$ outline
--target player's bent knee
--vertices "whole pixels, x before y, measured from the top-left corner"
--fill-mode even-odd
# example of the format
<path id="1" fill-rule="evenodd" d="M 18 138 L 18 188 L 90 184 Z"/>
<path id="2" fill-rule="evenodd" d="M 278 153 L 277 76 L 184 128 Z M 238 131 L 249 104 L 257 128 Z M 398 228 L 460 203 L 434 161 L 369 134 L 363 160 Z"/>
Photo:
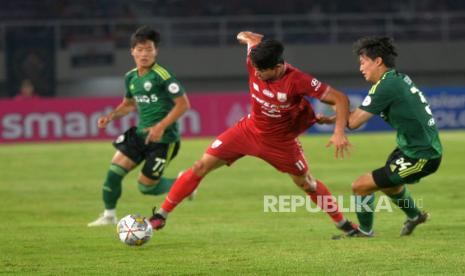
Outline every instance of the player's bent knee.
<path id="1" fill-rule="evenodd" d="M 147 177 L 143 174 L 141 172 L 140 176 L 139 174 L 138 183 L 145 186 L 155 186 L 161 180 L 159 179 L 152 179 Z"/>
<path id="2" fill-rule="evenodd" d="M 360 182 L 356 181 L 352 183 L 352 190 L 353 194 L 358 195 L 362 195 L 364 190 L 363 187 L 363 186 Z"/>
<path id="3" fill-rule="evenodd" d="M 192 168 L 193 172 L 197 175 L 200 176 L 204 176 L 206 173 L 206 167 L 203 161 L 201 160 L 197 160 L 194 164 Z"/>

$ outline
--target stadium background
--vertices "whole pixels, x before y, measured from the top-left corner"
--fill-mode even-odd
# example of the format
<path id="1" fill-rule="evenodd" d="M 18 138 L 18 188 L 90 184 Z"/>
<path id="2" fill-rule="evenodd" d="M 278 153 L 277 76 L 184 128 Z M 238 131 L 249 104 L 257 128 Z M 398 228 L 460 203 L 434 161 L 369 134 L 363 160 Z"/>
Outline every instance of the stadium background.
<path id="1" fill-rule="evenodd" d="M 0 273 L 19 275 L 247 275 L 372 275 L 400 274 L 405 275 L 464 275 L 465 241 L 463 166 L 465 131 L 465 1 L 406 0 L 376 1 L 314 0 L 310 1 L 244 0 L 229 1 L 193 0 L 81 0 L 17 0 L 0 2 L 0 218 Z M 404 217 L 400 210 L 375 214 L 375 239 L 328 241 L 337 231 L 324 213 L 311 214 L 300 209 L 294 213 L 264 213 L 263 195 L 302 195 L 286 176 L 279 173 L 259 159 L 246 157 L 230 168 L 214 172 L 203 180 L 196 201 L 181 204 L 171 216 L 165 230 L 156 233 L 152 241 L 140 248 L 129 248 L 119 242 L 112 227 L 88 229 L 87 225 L 101 210 L 101 185 L 114 150 L 109 141 L 136 120 L 134 114 L 117 122 L 104 131 L 97 131 L 95 121 L 120 101 L 124 93 L 123 75 L 134 66 L 128 48 L 129 35 L 142 23 L 161 29 L 162 37 L 160 63 L 172 70 L 186 87 L 194 108 L 181 120 L 185 136 L 214 136 L 248 111 L 247 78 L 244 62 L 245 50 L 234 39 L 239 30 L 252 30 L 284 41 L 288 61 L 350 95 L 353 106 L 361 101 L 369 87 L 358 71 L 358 65 L 351 48 L 353 41 L 363 35 L 386 34 L 395 37 L 399 50 L 398 69 L 410 75 L 428 98 L 439 126 L 445 151 L 440 170 L 410 188 L 415 198 L 421 200 L 433 218 L 406 240 L 398 236 Z M 360 174 L 382 164 L 395 145 L 395 133 L 364 133 L 369 130 L 386 130 L 386 125 L 379 120 L 368 123 L 359 135 L 348 136 L 353 146 L 350 159 L 334 160 L 333 149 L 324 148 L 330 134 L 304 136 L 301 141 L 314 174 L 327 183 L 334 195 L 342 196 L 349 202 L 350 184 Z M 125 178 L 122 198 L 118 205 L 118 217 L 134 212 L 149 216 L 152 205 L 159 206 L 165 197 L 142 196 L 137 189 L 137 168 Z M 165 173 L 169 177 L 192 165 L 210 143 L 211 137 L 195 139 L 184 139 L 182 149 Z M 14 101 L 22 79 L 32 80 L 41 98 L 28 101 Z M 324 132 L 331 131 L 316 125 L 311 131 Z M 316 103 L 317 110 L 327 112 L 326 107 Z M 100 140 L 75 143 L 75 139 Z M 349 219 L 356 220 L 355 213 L 347 213 Z"/>
<path id="2" fill-rule="evenodd" d="M 161 52 L 159 62 L 173 71 L 186 87 L 193 102 L 193 110 L 181 120 L 184 136 L 214 136 L 248 112 L 247 83 L 243 47 L 236 42 L 235 35 L 241 30 L 252 30 L 283 41 L 286 46 L 286 59 L 299 68 L 348 93 L 354 106 L 358 104 L 369 86 L 361 77 L 356 59 L 351 51 L 351 43 L 363 35 L 391 35 L 397 42 L 400 54 L 398 69 L 410 75 L 429 98 L 441 129 L 465 127 L 465 83 L 465 4 L 461 1 L 385 1 L 368 5 L 363 1 L 290 1 L 283 3 L 276 1 L 121 1 L 42 1 L 22 0 L 5 3 L 0 12 L 0 112 L 2 129 L 1 142 L 29 141 L 53 139 L 86 139 L 115 137 L 117 131 L 99 134 L 92 130 L 97 115 L 118 103 L 124 92 L 123 75 L 134 65 L 129 52 L 129 35 L 140 25 L 147 24 L 160 30 L 162 37 Z M 16 95 L 24 78 L 32 81 L 43 101 L 31 103 L 12 103 L 7 100 Z M 369 123 L 363 130 L 387 130 L 386 125 L 379 120 Z M 97 105 L 94 97 L 111 97 Z M 314 127 L 313 132 L 327 132 L 325 127 Z M 221 94 L 223 107 L 215 107 Z M 325 112 L 325 107 L 317 104 L 317 110 Z M 129 122 L 116 122 L 115 129 L 122 123 L 125 127 Z M 60 103 L 56 98 L 68 100 Z"/>

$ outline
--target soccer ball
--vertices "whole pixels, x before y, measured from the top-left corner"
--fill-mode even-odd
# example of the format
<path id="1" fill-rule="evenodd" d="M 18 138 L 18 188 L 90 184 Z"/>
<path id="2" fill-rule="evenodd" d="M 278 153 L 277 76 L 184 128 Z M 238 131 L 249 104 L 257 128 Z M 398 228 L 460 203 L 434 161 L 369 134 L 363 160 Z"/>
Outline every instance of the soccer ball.
<path id="1" fill-rule="evenodd" d="M 144 217 L 140 215 L 136 214 L 137 215 L 128 215 L 124 217 L 118 222 L 117 227 L 117 232 L 120 240 L 127 245 L 132 246 L 140 246 L 146 243 L 151 239 L 153 232 L 152 227 L 148 220 Z"/>

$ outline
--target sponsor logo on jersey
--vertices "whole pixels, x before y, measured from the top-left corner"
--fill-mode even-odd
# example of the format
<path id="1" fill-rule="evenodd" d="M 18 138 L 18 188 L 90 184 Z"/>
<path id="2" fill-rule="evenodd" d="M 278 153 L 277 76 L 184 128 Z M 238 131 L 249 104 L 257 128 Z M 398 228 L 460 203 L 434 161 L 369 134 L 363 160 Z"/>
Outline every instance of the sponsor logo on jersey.
<path id="1" fill-rule="evenodd" d="M 282 102 L 286 102 L 287 100 L 287 95 L 285 93 L 279 92 L 278 91 L 277 96 L 278 101 Z"/>
<path id="2" fill-rule="evenodd" d="M 254 90 L 259 91 L 259 86 L 255 83 L 253 83 L 253 86 Z"/>
<path id="3" fill-rule="evenodd" d="M 311 85 L 313 88 L 314 86 L 314 91 L 318 91 L 318 90 L 321 86 L 321 82 L 315 78 L 313 80 L 312 78 Z"/>
<path id="4" fill-rule="evenodd" d="M 176 83 L 171 83 L 168 87 L 168 91 L 173 94 L 175 94 L 179 92 L 180 90 L 180 86 Z"/>
<path id="5" fill-rule="evenodd" d="M 434 126 L 435 124 L 435 120 L 436 119 L 432 118 L 428 121 L 428 126 Z"/>
<path id="6" fill-rule="evenodd" d="M 138 95 L 134 96 L 134 100 L 135 99 L 137 103 L 145 103 L 156 102 L 158 101 L 158 97 L 154 94 L 150 95 L 150 97 L 146 95 Z"/>
<path id="7" fill-rule="evenodd" d="M 152 83 L 150 81 L 146 81 L 143 86 L 145 87 L 143 88 L 147 91 L 150 91 L 152 87 Z"/>
<path id="8" fill-rule="evenodd" d="M 370 105 L 372 100 L 370 96 L 366 96 L 362 103 L 362 106 L 366 106 Z"/>
<path id="9" fill-rule="evenodd" d="M 212 149 L 218 148 L 222 143 L 222 141 L 217 139 L 217 140 L 214 141 L 211 146 Z"/>
<path id="10" fill-rule="evenodd" d="M 260 98 L 254 94 L 251 94 L 252 98 L 256 100 L 261 106 L 262 109 L 261 113 L 265 115 L 270 117 L 277 118 L 282 117 L 282 115 L 278 113 L 282 112 L 279 109 L 278 105 L 272 104 L 271 104 Z"/>
<path id="11" fill-rule="evenodd" d="M 266 89 L 265 88 L 262 92 L 263 94 L 267 96 L 267 97 L 274 98 L 274 94 L 270 91 Z"/>

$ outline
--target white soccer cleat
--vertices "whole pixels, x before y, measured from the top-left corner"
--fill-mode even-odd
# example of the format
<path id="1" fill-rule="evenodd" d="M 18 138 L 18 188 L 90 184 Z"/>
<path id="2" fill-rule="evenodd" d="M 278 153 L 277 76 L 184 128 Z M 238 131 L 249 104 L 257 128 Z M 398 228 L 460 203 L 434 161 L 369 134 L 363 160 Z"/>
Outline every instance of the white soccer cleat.
<path id="1" fill-rule="evenodd" d="M 117 218 L 113 216 L 104 216 L 103 212 L 95 221 L 88 223 L 87 227 L 92 227 L 108 225 L 116 225 L 117 223 Z"/>

